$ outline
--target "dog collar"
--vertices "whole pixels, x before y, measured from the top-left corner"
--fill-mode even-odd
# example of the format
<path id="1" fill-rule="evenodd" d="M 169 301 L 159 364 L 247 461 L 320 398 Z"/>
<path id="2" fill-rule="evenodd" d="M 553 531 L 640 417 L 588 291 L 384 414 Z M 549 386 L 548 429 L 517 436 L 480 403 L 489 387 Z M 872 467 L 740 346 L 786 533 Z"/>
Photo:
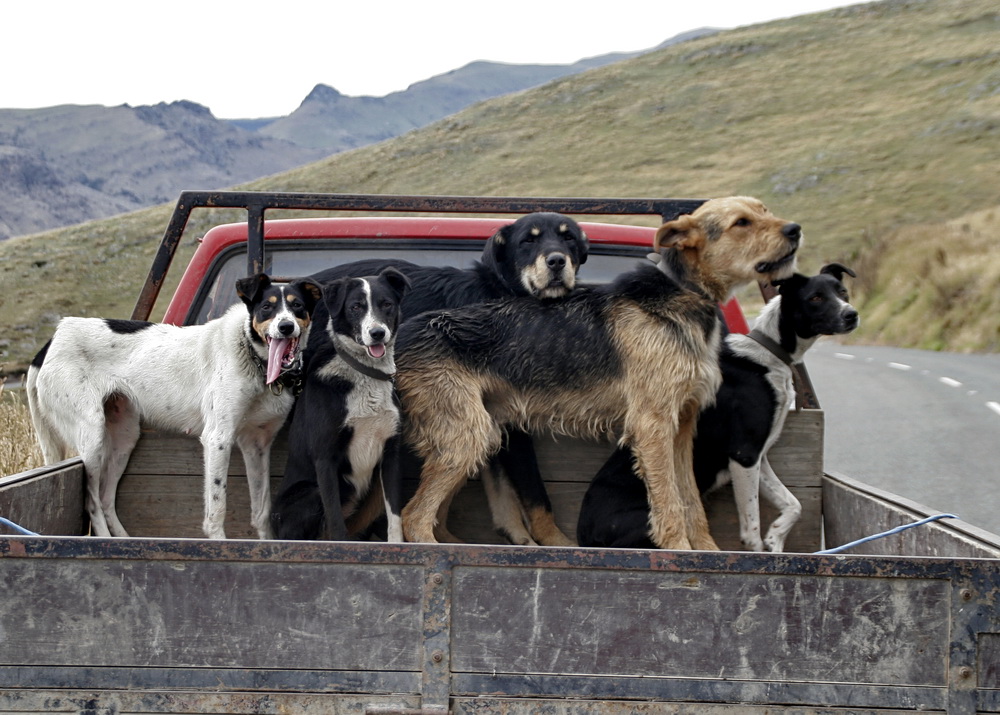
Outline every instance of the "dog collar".
<path id="1" fill-rule="evenodd" d="M 337 350 L 337 355 L 349 366 L 360 373 L 369 377 L 383 381 L 393 381 L 394 374 L 384 372 L 368 365 L 362 363 L 352 356 L 346 350 L 342 351 Z"/>
<path id="2" fill-rule="evenodd" d="M 746 335 L 766 349 L 785 364 L 789 366 L 793 366 L 793 358 L 783 347 L 768 336 L 758 330 L 755 329 Z"/>

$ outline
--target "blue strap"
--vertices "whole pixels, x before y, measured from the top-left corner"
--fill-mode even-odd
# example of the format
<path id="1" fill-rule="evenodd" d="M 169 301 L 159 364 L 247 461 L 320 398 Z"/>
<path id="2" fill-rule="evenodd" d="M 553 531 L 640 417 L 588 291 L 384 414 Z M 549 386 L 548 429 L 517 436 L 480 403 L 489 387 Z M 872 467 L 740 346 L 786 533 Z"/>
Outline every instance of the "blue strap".
<path id="1" fill-rule="evenodd" d="M 935 515 L 912 523 L 907 524 L 845 544 L 841 546 L 825 550 L 814 552 L 818 555 L 836 554 L 858 545 L 901 532 L 908 529 L 946 518 L 958 519 L 956 515 L 948 513 Z"/>
<path id="2" fill-rule="evenodd" d="M 9 528 L 22 535 L 33 536 L 39 536 L 39 534 L 26 529 L 11 521 L 0 516 L 0 524 Z"/>

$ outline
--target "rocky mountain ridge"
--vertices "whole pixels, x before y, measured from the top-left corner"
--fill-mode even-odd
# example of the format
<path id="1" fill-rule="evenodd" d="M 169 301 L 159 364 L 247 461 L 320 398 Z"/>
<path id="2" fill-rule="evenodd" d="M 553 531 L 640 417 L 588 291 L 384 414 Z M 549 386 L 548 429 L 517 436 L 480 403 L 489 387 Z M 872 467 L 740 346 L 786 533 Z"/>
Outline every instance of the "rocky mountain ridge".
<path id="1" fill-rule="evenodd" d="M 119 214 L 174 200 L 184 189 L 221 189 L 301 166 L 332 154 L 404 134 L 486 99 L 538 86 L 554 79 L 642 54 L 635 52 L 606 54 L 565 65 L 515 65 L 493 62 L 475 62 L 382 97 L 350 97 L 319 83 L 292 114 L 280 118 L 218 120 L 207 107 L 186 100 L 138 107 L 123 105 L 115 107 L 66 105 L 37 109 L 0 109 L 0 240 Z M 716 32 L 705 28 L 668 39 L 661 47 Z"/>

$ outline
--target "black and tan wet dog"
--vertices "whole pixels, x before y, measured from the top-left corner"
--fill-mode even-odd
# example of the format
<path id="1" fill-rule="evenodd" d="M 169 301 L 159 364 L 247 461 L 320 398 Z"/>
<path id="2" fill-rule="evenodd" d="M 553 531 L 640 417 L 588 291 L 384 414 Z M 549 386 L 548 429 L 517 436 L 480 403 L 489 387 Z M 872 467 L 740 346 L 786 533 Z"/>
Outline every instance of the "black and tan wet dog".
<path id="1" fill-rule="evenodd" d="M 407 419 L 406 437 L 424 461 L 420 486 L 403 511 L 403 530 L 407 541 L 432 542 L 440 506 L 500 448 L 504 425 L 574 436 L 617 436 L 634 451 L 650 498 L 653 541 L 663 549 L 715 548 L 692 473 L 691 446 L 698 412 L 713 399 L 721 379 L 718 363 L 721 330 L 717 305 L 738 287 L 754 280 L 771 280 L 791 275 L 801 235 L 800 225 L 773 216 L 761 202 L 746 196 L 709 200 L 691 214 L 666 223 L 657 232 L 653 247 L 662 256 L 658 264 L 641 266 L 606 285 L 577 292 L 558 302 L 512 300 L 448 311 L 430 311 L 403 324 L 397 346 L 397 382 Z"/>
<path id="2" fill-rule="evenodd" d="M 304 385 L 290 420 L 288 435 L 288 458 L 283 481 L 270 516 L 276 538 L 343 540 L 349 536 L 346 520 L 355 516 L 369 495 L 384 505 L 369 511 L 363 523 L 354 524 L 353 532 L 361 531 L 384 510 L 388 520 L 388 541 L 402 542 L 400 523 L 401 493 L 399 462 L 399 414 L 392 381 L 395 371 L 393 350 L 400 318 L 400 304 L 409 286 L 409 280 L 395 268 L 387 268 L 374 276 L 338 279 L 324 286 L 325 324 L 317 324 L 316 331 L 324 330 L 328 339 L 307 355 Z"/>
<path id="3" fill-rule="evenodd" d="M 81 456 L 87 476 L 87 507 L 95 536 L 128 536 L 114 509 L 117 485 L 140 434 L 140 422 L 166 430 L 198 435 L 203 445 L 205 465 L 204 533 L 210 538 L 225 538 L 226 482 L 231 448 L 238 446 L 246 463 L 253 523 L 261 539 L 270 537 L 269 455 L 272 442 L 295 401 L 291 390 L 281 388 L 288 377 L 296 374 L 311 322 L 311 312 L 322 292 L 314 281 L 299 279 L 286 285 L 272 284 L 269 276 L 261 274 L 236 281 L 237 292 L 243 303 L 232 306 L 224 315 L 203 325 L 181 327 L 140 321 L 65 317 L 28 370 L 26 385 L 33 424 L 47 464 L 76 452 Z"/>
<path id="4" fill-rule="evenodd" d="M 768 453 L 780 435 L 787 415 L 795 402 L 792 365 L 801 363 L 806 352 L 821 335 L 847 334 L 859 325 L 858 312 L 851 306 L 842 276 L 856 274 L 848 268 L 835 263 L 824 266 L 816 277 L 798 274 L 777 283 L 779 294 L 766 305 L 749 334 L 728 334 L 720 358 L 723 380 L 714 405 L 705 408 L 699 418 L 694 447 L 694 468 L 699 489 L 703 494 L 732 482 L 737 507 L 741 540 L 748 550 L 782 552 L 787 535 L 802 514 L 799 501 L 778 478 L 768 460 Z M 630 448 L 619 447 L 594 478 L 584 498 L 579 517 L 577 535 L 581 546 L 620 548 L 651 548 L 648 501 Z M 763 496 L 780 511 L 763 540 L 760 520 L 759 495 Z"/>
<path id="5" fill-rule="evenodd" d="M 368 259 L 338 266 L 315 274 L 312 278 L 325 285 L 338 278 L 374 274 L 388 266 L 398 269 L 410 279 L 411 287 L 404 296 L 401 307 L 404 320 L 429 310 L 447 309 L 519 296 L 542 301 L 563 298 L 576 286 L 578 268 L 587 261 L 589 245 L 585 233 L 572 218 L 554 212 L 534 212 L 500 228 L 486 242 L 479 261 L 470 268 L 443 266 L 423 266 L 396 259 Z M 552 509 L 540 476 L 530 435 L 520 430 L 508 429 L 504 437 L 504 446 L 482 475 L 497 530 L 514 544 L 570 545 L 574 542 L 559 530 L 552 517 Z M 447 532 L 443 517 L 436 530 L 440 541 L 458 541 Z M 327 308 L 322 304 L 316 308 L 315 321 L 325 325 Z M 325 335 L 315 330 L 309 346 L 324 343 Z M 507 490 L 511 485 L 517 492 L 513 495 Z"/>

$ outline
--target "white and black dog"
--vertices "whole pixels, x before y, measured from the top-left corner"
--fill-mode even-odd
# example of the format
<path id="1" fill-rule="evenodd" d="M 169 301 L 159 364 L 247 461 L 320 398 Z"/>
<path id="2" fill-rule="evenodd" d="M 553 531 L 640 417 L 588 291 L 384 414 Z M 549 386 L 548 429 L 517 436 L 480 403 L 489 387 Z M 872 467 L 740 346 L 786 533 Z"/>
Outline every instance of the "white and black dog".
<path id="1" fill-rule="evenodd" d="M 237 292 L 243 303 L 232 306 L 224 315 L 203 325 L 181 327 L 140 321 L 64 317 L 50 340 L 29 366 L 26 385 L 33 425 L 47 464 L 57 461 L 76 451 L 82 458 L 87 476 L 87 507 L 95 536 L 128 536 L 115 511 L 116 488 L 140 433 L 140 423 L 175 432 L 198 435 L 205 451 L 204 532 L 209 538 L 225 538 L 224 527 L 227 473 L 232 446 L 239 446 L 246 464 L 251 498 L 252 522 L 261 539 L 270 537 L 269 457 L 272 440 L 286 419 L 294 401 L 293 390 L 282 388 L 293 381 L 310 328 L 312 310 L 321 296 L 320 286 L 303 278 L 284 285 L 272 284 L 268 275 L 260 274 L 237 281 Z"/>
<path id="2" fill-rule="evenodd" d="M 270 517 L 277 538 L 342 540 L 366 528 L 378 513 L 357 514 L 369 491 L 380 488 L 388 521 L 388 541 L 402 542 L 400 515 L 402 498 L 399 466 L 400 416 L 392 381 L 395 370 L 393 351 L 400 314 L 400 306 L 410 282 L 400 271 L 390 267 L 373 276 L 339 279 L 324 286 L 324 303 L 329 317 L 323 327 L 328 338 L 307 352 L 305 383 L 290 420 L 288 461 L 282 485 Z M 346 518 L 360 518 L 348 529 Z M 381 480 L 372 479 L 377 472 Z"/>
<path id="3" fill-rule="evenodd" d="M 776 475 L 768 460 L 768 452 L 779 437 L 787 415 L 795 400 L 791 365 L 801 363 L 805 353 L 821 335 L 847 334 L 859 325 L 859 314 L 851 305 L 841 278 L 856 273 L 842 265 L 834 263 L 824 266 L 815 277 L 798 274 L 775 283 L 780 294 L 766 304 L 750 334 L 728 334 L 719 358 L 723 379 L 714 405 L 705 408 L 699 417 L 694 447 L 694 466 L 699 489 L 704 494 L 732 481 L 737 506 L 741 540 L 748 550 L 782 552 L 787 535 L 801 515 L 801 504 Z M 628 448 L 618 448 L 600 470 L 586 493 L 580 512 L 577 535 L 581 546 L 624 548 L 655 548 L 649 536 L 649 509 L 645 486 L 636 474 L 634 457 Z M 759 507 L 759 493 L 780 510 L 779 514 L 762 540 Z"/>

